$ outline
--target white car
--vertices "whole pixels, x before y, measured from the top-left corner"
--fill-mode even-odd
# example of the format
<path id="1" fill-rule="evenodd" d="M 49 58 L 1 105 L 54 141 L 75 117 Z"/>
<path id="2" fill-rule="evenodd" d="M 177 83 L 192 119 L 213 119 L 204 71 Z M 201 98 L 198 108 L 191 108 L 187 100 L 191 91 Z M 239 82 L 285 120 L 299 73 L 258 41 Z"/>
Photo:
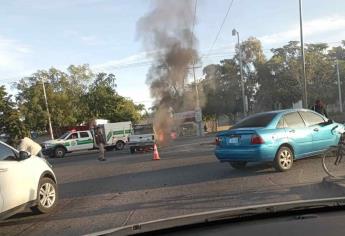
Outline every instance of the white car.
<path id="1" fill-rule="evenodd" d="M 47 213 L 53 210 L 56 206 L 58 199 L 58 193 L 56 177 L 49 163 L 43 158 L 31 155 L 26 152 L 20 152 L 8 145 L 0 141 L 0 219 L 3 219 L 22 211 L 29 207 L 36 212 Z"/>
<path id="2" fill-rule="evenodd" d="M 153 150 L 153 149 L 155 142 L 155 137 L 154 133 L 153 126 L 152 124 L 142 124 L 140 125 L 134 125 L 132 134 L 128 137 L 128 141 L 127 145 L 129 146 L 130 151 L 133 155 L 136 151 L 149 150 Z"/>

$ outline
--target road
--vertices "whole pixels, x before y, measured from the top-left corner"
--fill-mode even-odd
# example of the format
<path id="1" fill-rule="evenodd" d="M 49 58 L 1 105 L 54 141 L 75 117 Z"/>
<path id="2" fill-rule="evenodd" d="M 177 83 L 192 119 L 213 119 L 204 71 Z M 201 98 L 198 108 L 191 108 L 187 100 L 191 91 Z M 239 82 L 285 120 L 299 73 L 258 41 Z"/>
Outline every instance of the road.
<path id="1" fill-rule="evenodd" d="M 80 153 L 69 154 L 63 159 L 50 159 L 59 182 L 60 197 L 58 206 L 55 212 L 49 215 L 35 215 L 29 211 L 24 213 L 18 214 L 0 223 L 0 235 L 80 235 L 115 227 L 151 220 L 192 213 L 225 208 L 272 202 L 342 196 L 342 192 L 330 189 L 321 183 L 324 176 L 319 158 L 311 158 L 295 162 L 292 170 L 282 173 L 276 172 L 269 164 L 251 164 L 244 170 L 235 170 L 225 163 L 219 163 L 213 155 L 213 146 L 206 144 L 212 141 L 213 137 L 203 138 L 186 138 L 175 143 L 171 146 L 160 150 L 161 161 L 152 161 L 152 153 L 142 153 L 131 155 L 127 150 L 115 152 L 107 152 L 107 162 L 99 162 L 95 151 Z"/>

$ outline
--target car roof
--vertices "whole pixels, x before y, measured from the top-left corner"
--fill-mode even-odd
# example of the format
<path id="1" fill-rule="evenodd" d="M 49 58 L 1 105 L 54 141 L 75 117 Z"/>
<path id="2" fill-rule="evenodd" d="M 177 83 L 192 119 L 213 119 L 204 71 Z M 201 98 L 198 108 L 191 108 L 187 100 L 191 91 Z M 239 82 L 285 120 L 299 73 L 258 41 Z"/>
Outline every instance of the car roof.
<path id="1" fill-rule="evenodd" d="M 276 110 L 263 112 L 255 114 L 255 115 L 268 114 L 284 114 L 293 112 L 304 111 L 312 111 L 312 110 L 300 108 L 301 109 L 288 109 Z"/>

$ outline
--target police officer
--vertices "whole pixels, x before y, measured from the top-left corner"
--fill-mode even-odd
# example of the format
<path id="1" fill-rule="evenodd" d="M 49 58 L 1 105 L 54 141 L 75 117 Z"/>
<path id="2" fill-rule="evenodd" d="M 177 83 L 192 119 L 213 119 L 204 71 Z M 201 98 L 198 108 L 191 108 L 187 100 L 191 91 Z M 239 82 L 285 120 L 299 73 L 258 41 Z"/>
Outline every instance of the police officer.
<path id="1" fill-rule="evenodd" d="M 324 106 L 321 101 L 322 100 L 317 99 L 319 100 L 316 100 L 314 105 L 312 106 L 311 110 L 313 110 L 324 116 L 328 118 L 327 112 Z"/>

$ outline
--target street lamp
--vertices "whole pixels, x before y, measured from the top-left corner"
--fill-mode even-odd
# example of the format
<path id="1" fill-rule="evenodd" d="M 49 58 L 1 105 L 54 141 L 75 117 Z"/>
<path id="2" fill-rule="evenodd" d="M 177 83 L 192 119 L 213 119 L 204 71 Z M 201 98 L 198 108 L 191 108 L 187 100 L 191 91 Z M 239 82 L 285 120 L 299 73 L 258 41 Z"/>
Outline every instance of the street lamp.
<path id="1" fill-rule="evenodd" d="M 236 36 L 237 34 L 237 40 L 239 51 L 239 59 L 240 67 L 241 85 L 242 93 L 243 107 L 243 111 L 245 117 L 247 112 L 246 109 L 245 93 L 244 84 L 243 74 L 242 61 L 242 54 L 241 49 L 239 36 L 239 32 L 235 29 L 233 29 L 232 32 L 232 36 Z"/>
<path id="2" fill-rule="evenodd" d="M 303 27 L 302 10 L 302 0 L 299 0 L 299 7 L 300 25 L 300 33 L 301 49 L 302 71 L 304 88 L 303 101 L 304 108 L 308 108 L 308 104 L 307 87 L 306 75 L 305 60 L 304 48 L 303 33 Z"/>
<path id="3" fill-rule="evenodd" d="M 44 82 L 44 79 L 42 78 L 43 91 L 44 95 L 45 102 L 46 108 L 48 115 L 48 119 L 49 127 L 50 135 L 52 140 L 54 139 L 52 127 L 50 115 L 48 104 L 46 93 Z"/>

